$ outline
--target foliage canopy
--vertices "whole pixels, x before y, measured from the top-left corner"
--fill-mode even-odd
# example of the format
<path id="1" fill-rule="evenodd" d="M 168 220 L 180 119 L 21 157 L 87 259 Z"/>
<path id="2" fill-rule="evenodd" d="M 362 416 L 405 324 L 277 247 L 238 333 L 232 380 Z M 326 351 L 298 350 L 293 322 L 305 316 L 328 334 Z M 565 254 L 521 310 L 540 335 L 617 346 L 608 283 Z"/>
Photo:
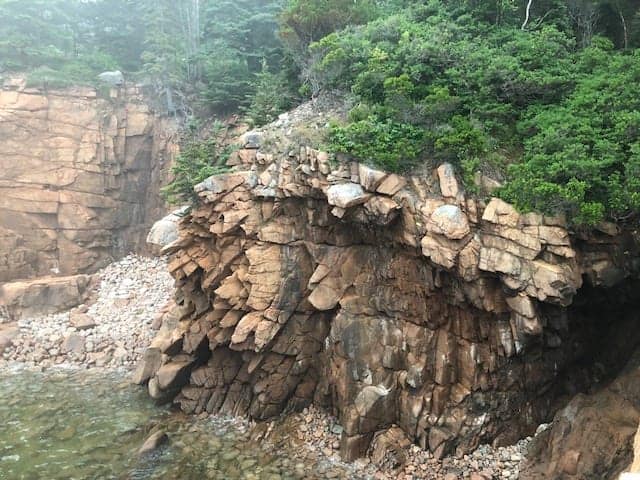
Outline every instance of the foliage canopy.
<path id="1" fill-rule="evenodd" d="M 349 93 L 353 107 L 346 122 L 329 125 L 331 149 L 397 172 L 445 161 L 455 163 L 471 189 L 478 173 L 489 174 L 505 184 L 498 194 L 525 210 L 568 213 L 575 223 L 590 225 L 606 218 L 622 221 L 636 220 L 640 211 L 640 53 L 640 0 L 93 0 L 0 0 L 0 72 L 29 71 L 31 82 L 49 85 L 93 82 L 100 71 L 120 69 L 136 79 L 147 80 L 163 96 L 168 113 L 224 114 L 243 111 L 256 126 L 266 123 L 305 97 L 335 90 Z M 207 173 L 216 171 L 226 152 L 207 140 L 186 139 L 173 196 L 188 196 L 188 187 Z"/>

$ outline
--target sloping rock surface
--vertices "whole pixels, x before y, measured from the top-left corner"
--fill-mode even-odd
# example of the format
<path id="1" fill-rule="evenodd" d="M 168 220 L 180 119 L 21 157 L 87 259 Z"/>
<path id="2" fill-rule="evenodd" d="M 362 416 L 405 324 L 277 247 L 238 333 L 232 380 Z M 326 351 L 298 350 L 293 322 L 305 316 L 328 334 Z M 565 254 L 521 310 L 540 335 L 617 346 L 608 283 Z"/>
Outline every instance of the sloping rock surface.
<path id="1" fill-rule="evenodd" d="M 626 470 L 633 460 L 634 439 L 640 419 L 640 350 L 634 356 L 620 376 L 598 392 L 590 395 L 579 394 L 564 408 L 555 415 L 553 427 L 545 431 L 535 439 L 526 465 L 519 477 L 524 480 L 568 479 L 605 479 L 616 480 L 619 474 Z M 632 466 L 631 471 L 637 471 L 637 466 Z"/>

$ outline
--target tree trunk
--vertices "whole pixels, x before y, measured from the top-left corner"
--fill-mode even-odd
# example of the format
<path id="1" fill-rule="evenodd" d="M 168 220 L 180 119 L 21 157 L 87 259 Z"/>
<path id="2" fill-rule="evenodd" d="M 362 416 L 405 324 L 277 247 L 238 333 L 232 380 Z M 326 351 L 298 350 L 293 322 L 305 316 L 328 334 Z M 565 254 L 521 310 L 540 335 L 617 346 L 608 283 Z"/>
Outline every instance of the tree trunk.
<path id="1" fill-rule="evenodd" d="M 525 19 L 522 25 L 521 30 L 525 30 L 530 18 L 530 12 L 533 1 L 534 0 L 528 0 L 528 2 L 526 8 L 526 14 Z"/>
<path id="2" fill-rule="evenodd" d="M 628 49 L 628 33 L 627 24 L 621 8 L 619 7 L 618 6 L 618 11 L 623 28 L 624 38 L 624 50 Z"/>

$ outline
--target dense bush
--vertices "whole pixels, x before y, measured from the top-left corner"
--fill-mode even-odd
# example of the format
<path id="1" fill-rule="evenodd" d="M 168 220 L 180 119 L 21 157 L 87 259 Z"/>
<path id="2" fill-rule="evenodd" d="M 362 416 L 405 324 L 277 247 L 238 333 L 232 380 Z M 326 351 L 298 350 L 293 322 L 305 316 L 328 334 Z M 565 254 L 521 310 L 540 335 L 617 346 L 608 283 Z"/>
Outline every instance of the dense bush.
<path id="1" fill-rule="evenodd" d="M 248 108 L 246 108 L 245 113 L 254 126 L 262 126 L 274 120 L 283 112 L 289 109 L 295 104 L 297 97 L 293 94 L 289 80 L 285 72 L 273 73 L 269 71 L 267 65 L 265 64 L 262 72 L 256 75 L 254 91 L 250 94 L 248 100 L 250 103 Z"/>
<path id="2" fill-rule="evenodd" d="M 411 125 L 395 122 L 390 119 L 381 119 L 375 116 L 370 116 L 364 119 L 342 126 L 334 123 L 330 127 L 330 147 L 333 151 L 350 153 L 362 160 L 373 164 L 387 170 L 394 171 L 408 170 L 417 165 L 418 160 L 424 149 L 424 131 Z"/>
<path id="3" fill-rule="evenodd" d="M 173 180 L 162 192 L 165 198 L 172 204 L 190 203 L 197 202 L 198 198 L 193 187 L 210 176 L 222 173 L 228 170 L 226 163 L 233 149 L 223 145 L 222 138 L 224 128 L 222 124 L 215 123 L 209 135 L 203 138 L 197 134 L 195 129 L 188 133 L 182 143 L 181 151 L 172 170 Z"/>
<path id="4" fill-rule="evenodd" d="M 354 106 L 345 123 L 333 123 L 328 131 L 330 148 L 396 172 L 422 165 L 448 161 L 454 163 L 471 189 L 476 173 L 489 173 L 507 182 L 499 194 L 522 209 L 567 213 L 575 223 L 592 224 L 606 218 L 622 221 L 636 218 L 640 211 L 639 94 L 640 0 L 535 0 L 531 2 L 508 0 L 131 0 L 0 0 L 0 71 L 29 70 L 31 84 L 57 86 L 94 81 L 100 71 L 119 68 L 156 86 L 166 101 L 167 113 L 192 112 L 222 114 L 243 111 L 256 126 L 267 123 L 302 97 L 336 89 L 350 94 Z M 169 196 L 189 198 L 193 183 L 216 170 L 227 153 L 210 139 L 206 141 L 187 140 Z M 527 5 L 532 6 L 525 22 Z"/>
<path id="5" fill-rule="evenodd" d="M 312 42 L 317 41 L 332 32 L 340 30 L 348 26 L 362 24 L 374 18 L 377 7 L 375 0 L 290 0 L 281 17 L 282 28 L 281 34 L 294 50 L 305 50 Z"/>
<path id="6" fill-rule="evenodd" d="M 558 19 L 524 30 L 515 25 L 480 24 L 473 9 L 450 8 L 437 0 L 369 23 L 364 26 L 330 34 L 310 47 L 319 56 L 315 68 L 324 89 L 350 90 L 356 103 L 347 123 L 331 127 L 330 148 L 391 170 L 406 170 L 421 162 L 448 160 L 457 165 L 470 187 L 476 172 L 503 167 L 497 174 L 509 181 L 500 194 L 522 209 L 552 212 L 565 211 L 576 224 L 592 224 L 605 218 L 625 219 L 640 211 L 638 122 L 639 96 L 636 90 L 640 55 L 615 52 L 610 41 L 597 37 L 583 50 L 578 49 L 570 28 Z"/>
<path id="7" fill-rule="evenodd" d="M 495 29 L 481 35 L 476 34 L 477 27 L 470 17 L 454 18 L 448 10 L 432 1 L 429 6 L 375 21 L 363 28 L 327 36 L 311 48 L 322 53 L 317 69 L 326 88 L 348 89 L 355 94 L 358 101 L 376 110 L 384 124 L 389 120 L 424 128 L 428 142 L 424 151 L 430 155 L 462 160 L 468 156 L 483 153 L 492 145 L 507 145 L 512 141 L 516 123 L 529 105 L 551 103 L 560 99 L 572 86 L 571 40 L 551 26 L 535 32 Z"/>
<path id="8" fill-rule="evenodd" d="M 637 52 L 632 55 L 618 55 L 593 47 L 583 51 L 579 58 L 581 65 L 586 71 L 580 75 L 576 88 L 567 99 L 556 105 L 530 109 L 519 125 L 524 137 L 524 161 L 510 166 L 509 181 L 501 193 L 504 198 L 527 210 L 552 211 L 562 210 L 569 213 L 576 223 L 593 224 L 607 217 L 617 220 L 627 219 L 640 210 L 640 96 L 637 91 L 640 80 L 640 56 Z"/>

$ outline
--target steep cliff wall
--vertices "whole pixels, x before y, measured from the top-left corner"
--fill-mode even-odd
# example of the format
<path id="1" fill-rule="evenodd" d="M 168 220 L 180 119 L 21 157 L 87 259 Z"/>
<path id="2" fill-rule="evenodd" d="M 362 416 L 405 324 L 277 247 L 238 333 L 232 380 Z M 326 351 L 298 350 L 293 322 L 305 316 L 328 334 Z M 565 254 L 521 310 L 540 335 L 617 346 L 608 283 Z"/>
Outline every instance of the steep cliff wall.
<path id="1" fill-rule="evenodd" d="M 133 87 L 113 89 L 108 98 L 101 98 L 93 88 L 73 88 L 58 91 L 26 88 L 23 79 L 4 80 L 0 93 L 0 282 L 56 274 L 68 275 L 92 272 L 128 252 L 144 249 L 144 237 L 151 223 L 161 217 L 165 208 L 158 194 L 160 187 L 166 179 L 175 148 L 172 142 L 172 126 L 152 112 L 139 89 Z"/>
<path id="2" fill-rule="evenodd" d="M 364 454 L 374 433 L 397 423 L 412 440 L 440 456 L 448 452 L 464 453 L 484 442 L 508 443 L 533 432 L 542 421 L 548 420 L 569 382 L 565 374 L 592 353 L 599 340 L 593 328 L 604 320 L 582 301 L 582 310 L 570 307 L 585 281 L 593 289 L 611 288 L 637 273 L 638 241 L 610 224 L 587 236 L 569 233 L 564 219 L 522 214 L 497 198 L 484 202 L 465 195 L 448 164 L 420 176 L 389 175 L 358 164 L 332 164 L 327 153 L 294 143 L 291 127 L 279 129 L 245 135 L 244 146 L 232 161 L 236 172 L 211 178 L 196 188 L 202 202 L 181 222 L 181 238 L 172 245 L 170 269 L 177 285 L 177 307 L 166 316 L 166 327 L 152 345 L 138 373 L 155 399 L 172 399 L 187 412 L 225 412 L 263 419 L 313 403 L 335 410 L 343 424 L 342 453 L 347 460 Z M 630 348 L 637 344 L 638 334 L 628 334 Z"/>

